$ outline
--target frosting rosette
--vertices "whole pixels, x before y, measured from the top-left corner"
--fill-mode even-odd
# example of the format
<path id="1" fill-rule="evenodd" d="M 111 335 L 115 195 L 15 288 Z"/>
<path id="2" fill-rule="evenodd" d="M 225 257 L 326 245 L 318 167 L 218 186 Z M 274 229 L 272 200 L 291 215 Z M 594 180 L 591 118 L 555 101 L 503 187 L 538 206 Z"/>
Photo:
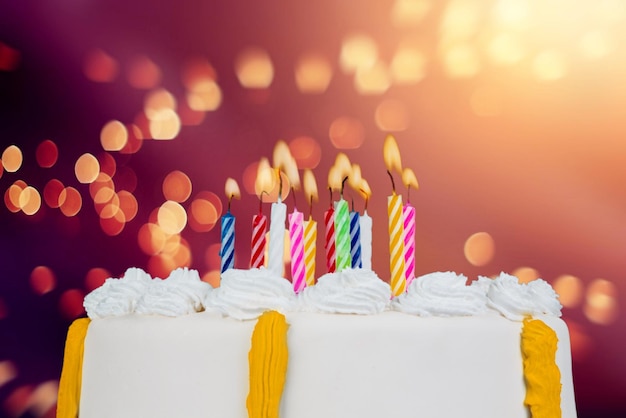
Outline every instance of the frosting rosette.
<path id="1" fill-rule="evenodd" d="M 262 267 L 248 270 L 230 269 L 221 274 L 221 286 L 210 292 L 204 303 L 207 310 L 216 311 L 236 319 L 243 320 L 254 319 L 260 316 L 265 310 L 274 310 L 283 313 L 293 310 L 296 306 L 297 300 L 290 282 L 283 278 Z"/>
<path id="2" fill-rule="evenodd" d="M 151 315 L 178 316 L 190 314 L 204 310 L 203 303 L 212 288 L 208 283 L 202 282 L 197 271 L 186 268 L 179 268 L 171 272 L 170 276 L 164 280 L 156 278 L 151 283 L 146 292 L 138 301 L 135 310 L 136 314 Z"/>
<path id="3" fill-rule="evenodd" d="M 527 283 L 519 283 L 517 277 L 504 273 L 502 273 L 492 281 L 487 293 L 488 300 L 487 302 L 488 306 L 496 310 L 507 318 L 512 320 L 521 321 L 528 316 L 543 315 L 551 315 L 560 317 L 562 307 L 558 299 L 558 295 L 550 285 L 542 279 L 537 279 Z"/>
<path id="4" fill-rule="evenodd" d="M 405 293 L 395 298 L 392 302 L 392 309 L 402 312 L 422 316 L 466 316 L 483 314 L 487 312 L 486 286 L 482 283 L 473 282 L 470 286 L 466 284 L 467 280 L 466 276 L 452 272 L 436 272 L 421 276 L 413 280 Z"/>
<path id="5" fill-rule="evenodd" d="M 383 281 L 371 270 L 347 268 L 340 272 L 326 274 L 320 277 L 314 286 L 307 287 L 299 294 L 300 308 L 304 311 L 324 313 L 359 314 L 365 315 L 381 313 L 389 306 L 391 290 L 389 284 Z"/>
<path id="6" fill-rule="evenodd" d="M 152 281 L 152 277 L 140 268 L 129 268 L 121 278 L 108 278 L 103 285 L 89 293 L 85 298 L 83 304 L 89 318 L 93 319 L 114 316 L 121 316 L 134 312 L 137 304 L 141 296 L 145 294 Z"/>

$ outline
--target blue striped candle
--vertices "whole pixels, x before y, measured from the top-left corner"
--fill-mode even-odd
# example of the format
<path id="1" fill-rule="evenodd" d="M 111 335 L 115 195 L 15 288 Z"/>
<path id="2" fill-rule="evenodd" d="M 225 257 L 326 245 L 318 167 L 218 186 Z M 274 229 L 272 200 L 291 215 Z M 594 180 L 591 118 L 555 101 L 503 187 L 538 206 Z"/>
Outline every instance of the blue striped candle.
<path id="1" fill-rule="evenodd" d="M 221 219 L 221 247 L 220 251 L 221 261 L 221 273 L 225 272 L 226 270 L 234 268 L 235 237 L 235 217 L 228 211 Z"/>
<path id="2" fill-rule="evenodd" d="M 360 227 L 360 218 L 359 213 L 354 210 L 350 212 L 350 230 L 351 252 L 351 268 L 362 268 L 361 246 Z"/>

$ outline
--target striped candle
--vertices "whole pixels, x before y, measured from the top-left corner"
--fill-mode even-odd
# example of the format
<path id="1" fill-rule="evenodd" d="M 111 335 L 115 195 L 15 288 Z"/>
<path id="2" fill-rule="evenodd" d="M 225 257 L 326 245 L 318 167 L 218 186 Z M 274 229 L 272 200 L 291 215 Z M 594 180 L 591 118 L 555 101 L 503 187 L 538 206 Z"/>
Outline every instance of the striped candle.
<path id="1" fill-rule="evenodd" d="M 392 196 L 388 196 L 388 220 L 389 240 L 390 262 L 390 273 L 391 271 L 390 283 L 392 291 L 392 295 L 397 296 L 401 295 L 405 290 L 406 283 L 404 261 L 403 221 L 402 214 L 402 198 L 394 192 Z"/>
<path id="2" fill-rule="evenodd" d="M 235 217 L 228 211 L 221 219 L 221 247 L 220 251 L 221 261 L 221 271 L 222 273 L 229 269 L 233 269 L 234 265 L 235 239 Z"/>
<path id="3" fill-rule="evenodd" d="M 271 212 L 269 238 L 268 271 L 269 270 L 276 275 L 283 277 L 284 263 L 283 265 L 284 246 L 284 241 L 286 210 L 286 206 L 280 199 L 276 202 L 272 203 Z"/>
<path id="4" fill-rule="evenodd" d="M 334 214 L 334 210 L 331 206 L 324 214 L 325 234 L 325 248 L 326 258 L 327 272 L 331 273 L 335 272 L 336 268 L 336 258 L 335 237 Z"/>
<path id="5" fill-rule="evenodd" d="M 336 202 L 334 223 L 335 225 L 336 251 L 336 270 L 340 271 L 351 266 L 350 245 L 350 223 L 348 205 L 345 199 L 341 198 L 338 202 Z"/>
<path id="6" fill-rule="evenodd" d="M 416 211 L 414 206 L 407 202 L 403 209 L 404 243 L 404 253 L 405 269 L 406 287 L 408 288 L 409 285 L 415 277 L 415 219 Z"/>
<path id="7" fill-rule="evenodd" d="M 303 213 L 295 209 L 289 216 L 289 230 L 290 244 L 291 264 L 292 282 L 295 294 L 301 292 L 306 286 L 305 266 L 304 257 L 304 236 Z"/>
<path id="8" fill-rule="evenodd" d="M 366 209 L 363 214 L 359 219 L 360 227 L 361 257 L 362 261 L 362 269 L 372 270 L 372 219 L 367 213 Z"/>
<path id="9" fill-rule="evenodd" d="M 304 221 L 304 249 L 305 259 L 306 285 L 311 286 L 315 284 L 316 254 L 317 226 L 317 222 L 313 221 L 310 215 L 308 222 Z"/>
<path id="10" fill-rule="evenodd" d="M 267 218 L 264 214 L 260 213 L 253 217 L 252 226 L 251 251 L 250 268 L 259 268 L 264 266 L 265 260 L 266 237 L 265 237 L 267 226 Z"/>
<path id="11" fill-rule="evenodd" d="M 351 268 L 362 268 L 361 249 L 361 245 L 360 218 L 359 213 L 353 210 L 349 213 L 350 222 L 350 226 Z"/>

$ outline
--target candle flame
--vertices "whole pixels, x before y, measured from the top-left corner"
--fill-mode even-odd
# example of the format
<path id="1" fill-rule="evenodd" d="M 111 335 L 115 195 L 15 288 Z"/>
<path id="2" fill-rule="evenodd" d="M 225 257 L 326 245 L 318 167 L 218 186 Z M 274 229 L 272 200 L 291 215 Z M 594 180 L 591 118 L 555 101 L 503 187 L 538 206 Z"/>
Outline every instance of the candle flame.
<path id="1" fill-rule="evenodd" d="M 308 202 L 314 201 L 318 201 L 318 193 L 317 184 L 313 172 L 309 169 L 305 169 L 303 176 L 303 180 L 304 192 Z"/>
<path id="2" fill-rule="evenodd" d="M 385 139 L 383 151 L 384 155 L 384 160 L 387 170 L 391 172 L 395 169 L 398 173 L 402 173 L 402 167 L 400 153 L 398 146 L 395 139 L 392 135 L 388 135 Z"/>
<path id="3" fill-rule="evenodd" d="M 240 199 L 240 190 L 238 184 L 235 179 L 229 177 L 226 181 L 225 186 L 225 191 L 226 195 L 229 199 L 233 198 Z"/>
<path id="4" fill-rule="evenodd" d="M 288 179 L 291 184 L 291 186 L 294 190 L 298 190 L 300 186 L 300 179 L 296 160 L 290 155 L 285 167 L 285 173 Z"/>
<path id="5" fill-rule="evenodd" d="M 365 199 L 369 199 L 371 196 L 371 189 L 367 180 L 363 179 L 362 178 L 361 183 L 359 189 L 360 193 L 362 194 Z"/>
<path id="6" fill-rule="evenodd" d="M 359 191 L 360 186 L 362 181 L 362 175 L 360 166 L 357 164 L 352 164 L 351 169 L 351 173 L 348 179 L 349 184 L 355 191 Z"/>
<path id="7" fill-rule="evenodd" d="M 411 187 L 415 189 L 418 189 L 419 187 L 417 179 L 412 169 L 408 168 L 405 168 L 402 173 L 402 178 L 403 184 L 407 187 Z"/>
<path id="8" fill-rule="evenodd" d="M 274 187 L 274 178 L 273 173 L 267 158 L 261 158 L 258 165 L 257 170 L 257 175 L 255 181 L 255 192 L 261 199 L 261 194 L 264 192 L 269 194 Z"/>
<path id="9" fill-rule="evenodd" d="M 352 165 L 349 159 L 345 153 L 338 153 L 335 162 L 334 166 L 338 171 L 338 176 L 342 179 L 346 177 L 350 177 L 352 173 Z"/>
<path id="10" fill-rule="evenodd" d="M 276 144 L 273 151 L 273 167 L 284 172 L 290 164 L 292 158 L 290 150 L 286 142 L 280 139 Z"/>
<path id="11" fill-rule="evenodd" d="M 333 190 L 334 191 L 339 191 L 341 190 L 342 182 L 343 179 L 341 171 L 336 166 L 332 166 L 329 171 L 328 176 L 328 182 L 329 188 Z"/>

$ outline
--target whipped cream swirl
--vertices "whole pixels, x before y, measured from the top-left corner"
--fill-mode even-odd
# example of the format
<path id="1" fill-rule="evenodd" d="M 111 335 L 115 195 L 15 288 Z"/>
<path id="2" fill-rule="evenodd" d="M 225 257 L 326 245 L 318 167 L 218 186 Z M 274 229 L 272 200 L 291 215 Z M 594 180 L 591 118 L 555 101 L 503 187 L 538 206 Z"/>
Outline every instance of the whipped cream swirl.
<path id="1" fill-rule="evenodd" d="M 299 296 L 300 306 L 302 310 L 311 312 L 353 314 L 374 314 L 382 312 L 389 306 L 391 290 L 389 285 L 378 277 L 373 271 L 366 269 L 353 269 L 349 268 L 337 273 L 329 273 L 320 277 L 315 285 L 304 289 Z"/>
<path id="2" fill-rule="evenodd" d="M 435 272 L 414 279 L 408 287 L 407 292 L 395 298 L 392 302 L 392 308 L 398 311 L 421 316 L 465 316 L 482 314 L 487 312 L 486 284 L 474 282 L 468 286 L 466 276 L 457 274 L 453 272 Z"/>
<path id="3" fill-rule="evenodd" d="M 138 300 L 135 312 L 139 314 L 148 315 L 181 316 L 204 310 L 203 302 L 212 289 L 211 285 L 205 282 L 202 282 L 197 271 L 184 268 L 179 268 L 171 272 L 170 276 L 164 280 L 157 278 L 154 279 L 148 288 L 146 293 Z"/>
<path id="4" fill-rule="evenodd" d="M 121 278 L 108 278 L 103 285 L 89 293 L 84 299 L 83 305 L 89 318 L 93 319 L 114 316 L 121 316 L 134 312 L 138 302 L 142 295 L 146 293 L 152 281 L 151 277 L 146 272 L 139 268 L 129 268 Z"/>
<path id="5" fill-rule="evenodd" d="M 562 306 L 558 300 L 558 295 L 550 285 L 542 279 L 537 279 L 527 283 L 520 283 L 516 277 L 502 272 L 496 279 L 492 280 L 487 293 L 488 299 L 488 306 L 498 311 L 504 316 L 509 319 L 519 321 L 523 320 L 527 316 L 531 316 L 544 314 L 561 317 L 561 310 Z"/>
<path id="6" fill-rule="evenodd" d="M 275 310 L 284 313 L 294 310 L 297 304 L 297 300 L 291 284 L 288 280 L 262 267 L 248 270 L 230 269 L 221 274 L 221 285 L 210 293 L 204 303 L 207 310 L 217 311 L 236 319 L 243 320 L 258 318 L 265 310 Z"/>

